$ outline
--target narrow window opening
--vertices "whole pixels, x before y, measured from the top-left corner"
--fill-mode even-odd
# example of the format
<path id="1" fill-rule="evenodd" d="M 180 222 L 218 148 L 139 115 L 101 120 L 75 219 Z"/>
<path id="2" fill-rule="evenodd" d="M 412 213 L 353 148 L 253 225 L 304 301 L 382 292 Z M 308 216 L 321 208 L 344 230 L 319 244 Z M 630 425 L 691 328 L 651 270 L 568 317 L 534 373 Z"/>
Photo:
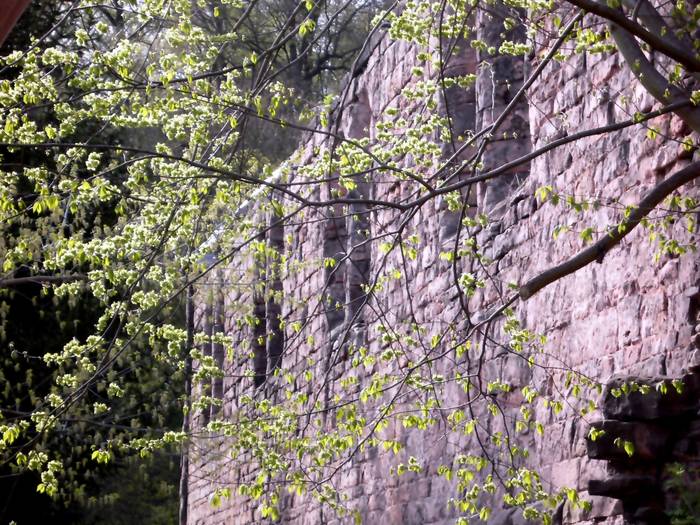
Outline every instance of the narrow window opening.
<path id="1" fill-rule="evenodd" d="M 205 361 L 212 356 L 212 342 L 211 338 L 213 325 L 212 327 L 213 307 L 211 294 L 207 299 L 203 319 L 203 331 L 206 337 L 204 344 L 202 346 L 202 354 Z M 202 398 L 209 398 L 211 394 L 211 381 L 205 380 L 201 382 L 200 390 Z M 206 426 L 210 421 L 210 408 L 208 404 L 205 404 L 201 411 L 201 420 L 202 426 Z"/>
<path id="2" fill-rule="evenodd" d="M 525 42 L 527 37 L 524 24 L 516 25 L 504 32 L 504 23 L 508 17 L 517 19 L 521 16 L 521 12 L 501 4 L 497 4 L 487 10 L 483 9 L 477 11 L 477 37 L 486 44 L 485 49 L 477 51 L 476 110 L 476 129 L 483 129 L 493 123 L 503 111 L 523 85 L 527 63 L 523 56 L 493 55 L 488 52 L 489 49 L 498 49 L 505 40 L 516 42 Z M 529 125 L 529 105 L 524 97 L 512 110 L 508 118 L 499 128 L 485 150 L 482 157 L 482 171 L 487 171 L 528 153 L 531 149 L 531 143 Z M 488 212 L 498 208 L 504 210 L 508 202 L 508 198 L 530 173 L 528 164 L 515 168 L 510 174 L 479 184 L 479 207 Z"/>
<path id="3" fill-rule="evenodd" d="M 361 309 L 366 300 L 368 280 L 371 260 L 368 240 L 370 236 L 369 210 L 366 205 L 357 203 L 350 206 L 347 222 L 347 230 L 348 262 L 345 273 L 345 301 L 344 324 L 349 327 L 363 322 Z M 356 188 L 349 193 L 350 198 L 357 199 L 369 198 L 369 183 L 358 183 Z"/>
<path id="4" fill-rule="evenodd" d="M 366 329 L 362 313 L 367 297 L 367 288 L 370 265 L 370 250 L 368 240 L 370 236 L 369 207 L 361 201 L 370 197 L 371 186 L 365 175 L 358 175 L 353 177 L 354 186 L 347 193 L 347 198 L 355 200 L 345 210 L 344 224 L 345 228 L 345 236 L 344 240 L 346 260 L 343 275 L 344 301 L 342 329 L 337 332 L 342 333 L 343 357 L 347 355 L 348 345 L 363 345 L 366 333 Z M 346 138 L 355 140 L 368 137 L 372 116 L 372 112 L 367 91 L 363 89 L 355 93 L 347 112 L 346 125 L 343 131 Z"/>
<path id="5" fill-rule="evenodd" d="M 343 113 L 343 125 L 342 132 L 345 137 L 349 139 L 358 139 L 368 137 L 371 121 L 372 114 L 367 91 L 364 88 L 354 93 L 350 103 Z M 353 89 L 356 89 L 358 83 L 355 83 Z"/>
<path id="6" fill-rule="evenodd" d="M 284 246 L 284 228 L 279 218 L 273 214 L 269 218 L 267 234 L 258 239 L 265 242 L 265 250 L 255 255 L 255 287 L 253 297 L 254 305 L 253 312 L 254 322 L 252 338 L 254 377 L 254 383 L 256 387 L 262 386 L 265 382 L 281 365 L 284 347 L 284 336 L 282 328 L 282 306 L 283 286 L 282 279 L 284 260 L 283 256 Z"/>
<path id="7" fill-rule="evenodd" d="M 268 232 L 268 242 L 269 250 L 267 262 L 266 273 L 267 302 L 266 307 L 267 337 L 267 360 L 268 374 L 273 374 L 281 365 L 284 347 L 284 336 L 281 328 L 282 324 L 282 309 L 283 287 L 282 279 L 283 267 L 284 233 L 284 228 L 280 220 L 276 215 L 272 215 L 270 222 L 270 228 Z"/>
<path id="8" fill-rule="evenodd" d="M 443 140 L 443 156 L 450 159 L 468 138 L 469 133 L 475 129 L 476 117 L 476 91 L 473 84 L 465 87 L 459 82 L 442 88 L 438 106 L 438 113 L 449 120 L 448 136 L 447 140 Z M 476 52 L 466 39 L 459 37 L 452 39 L 444 39 L 442 47 L 443 59 L 445 63 L 443 74 L 443 79 L 456 79 L 476 72 Z M 467 148 L 458 155 L 458 161 L 463 161 L 469 158 L 473 153 L 473 148 Z"/>
<path id="9" fill-rule="evenodd" d="M 260 266 L 260 262 L 256 260 L 255 273 L 255 283 L 253 295 L 253 317 L 254 323 L 252 333 L 252 342 L 254 382 L 255 387 L 261 386 L 265 381 L 267 371 L 266 336 L 266 320 L 265 311 L 266 307 L 264 282 L 262 279 L 262 274 L 263 270 Z"/>
<path id="10" fill-rule="evenodd" d="M 473 84 L 465 87 L 457 83 L 442 90 L 438 108 L 439 114 L 448 120 L 448 135 L 444 141 L 442 153 L 445 160 L 452 159 L 451 169 L 456 171 L 462 163 L 473 155 L 475 151 L 472 146 L 461 150 L 462 146 L 476 128 L 476 92 Z M 476 73 L 476 53 L 465 38 L 458 37 L 453 39 L 444 39 L 442 46 L 445 64 L 443 74 L 445 79 L 452 79 Z M 462 212 L 449 204 L 447 199 L 440 199 L 440 241 L 451 239 L 458 233 Z M 476 210 L 476 192 L 466 188 L 461 191 L 461 199 L 468 205 L 467 215 L 474 215 Z M 462 178 L 467 175 L 459 172 L 455 177 Z"/>
<path id="11" fill-rule="evenodd" d="M 212 397 L 215 401 L 219 401 L 223 402 L 224 386 L 223 374 L 224 372 L 224 346 L 221 341 L 212 340 L 211 347 L 211 354 L 218 369 L 218 373 L 212 380 Z M 220 289 L 214 295 L 214 305 L 211 312 L 213 316 L 211 333 L 213 338 L 221 335 L 224 331 L 224 295 Z M 211 418 L 214 418 L 219 412 L 221 407 L 219 403 L 213 403 L 211 406 Z"/>
<path id="12" fill-rule="evenodd" d="M 324 311 L 330 334 L 343 324 L 345 315 L 343 306 L 345 301 L 345 268 L 344 259 L 346 255 L 345 248 L 347 240 L 346 222 L 341 211 L 331 210 L 331 215 L 325 223 L 324 240 L 324 258 L 325 280 Z"/>

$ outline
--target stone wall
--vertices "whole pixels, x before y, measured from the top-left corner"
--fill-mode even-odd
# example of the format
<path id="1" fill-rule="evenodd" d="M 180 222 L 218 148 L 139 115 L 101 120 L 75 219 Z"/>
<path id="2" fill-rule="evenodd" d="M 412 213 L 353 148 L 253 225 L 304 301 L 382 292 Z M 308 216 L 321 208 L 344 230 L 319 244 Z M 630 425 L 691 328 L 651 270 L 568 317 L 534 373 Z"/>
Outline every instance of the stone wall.
<path id="1" fill-rule="evenodd" d="M 584 245 L 578 233 L 589 225 L 602 232 L 664 176 L 689 163 L 688 155 L 674 139 L 687 133 L 676 116 L 663 116 L 652 121 L 660 136 L 651 141 L 639 126 L 578 140 L 543 155 L 492 182 L 482 183 L 462 198 L 474 204 L 467 216 L 488 209 L 492 222 L 464 227 L 491 262 L 487 269 L 446 260 L 440 253 L 452 251 L 461 220 L 442 196 L 428 200 L 410 217 L 400 210 L 338 207 L 307 210 L 301 221 L 292 221 L 265 235 L 287 254 L 286 276 L 269 283 L 263 274 L 274 262 L 246 253 L 199 289 L 199 329 L 218 325 L 256 356 L 254 380 L 242 373 L 254 365 L 239 356 L 231 363 L 216 345 L 203 345 L 203 351 L 225 367 L 225 378 L 212 386 L 212 396 L 223 399 L 223 408 L 194 412 L 194 425 L 204 425 L 212 415 L 232 418 L 245 395 L 273 397 L 280 378 L 268 377 L 280 355 L 283 368 L 293 371 L 295 388 L 326 406 L 335 395 L 341 400 L 357 394 L 383 363 L 378 357 L 392 345 L 401 345 L 403 356 L 385 366 L 409 369 L 413 363 L 442 353 L 444 341 L 431 346 L 432 335 L 449 334 L 448 339 L 484 321 L 509 293 L 508 283 L 520 283 L 576 253 Z M 533 368 L 525 356 L 502 349 L 501 322 L 487 323 L 482 358 L 481 379 L 507 381 L 513 390 L 493 396 L 512 418 L 522 402 L 521 387 L 533 384 L 543 398 L 565 398 L 573 386 L 567 386 L 565 365 L 604 384 L 619 375 L 679 377 L 685 372 L 698 311 L 698 262 L 694 256 L 654 258 L 656 247 L 640 228 L 597 263 L 559 281 L 528 300 L 514 303 L 515 313 L 526 328 L 548 338 Z M 359 512 L 365 524 L 452 524 L 459 513 L 446 502 L 455 495 L 454 482 L 437 475 L 437 466 L 452 463 L 457 454 L 476 450 L 475 436 L 456 432 L 439 418 L 427 433 L 392 422 L 380 435 L 404 445 L 398 456 L 374 446 L 357 452 L 336 474 L 337 485 L 349 498 L 345 505 Z M 485 170 L 572 133 L 628 119 L 636 111 L 652 109 L 653 103 L 616 56 L 582 53 L 561 62 L 552 62 L 488 147 Z M 387 118 L 387 108 L 397 108 L 400 115 L 429 116 L 429 111 L 400 95 L 419 80 L 412 68 L 420 66 L 428 78 L 436 73 L 417 60 L 417 46 L 379 35 L 347 84 L 331 124 L 346 138 L 376 138 L 376 124 Z M 445 69 L 447 75 L 478 74 L 474 88 L 450 88 L 440 97 L 437 112 L 452 117 L 454 139 L 442 142 L 444 158 L 466 159 L 472 150 L 458 152 L 462 130 L 486 126 L 512 98 L 543 54 L 539 50 L 527 59 L 495 59 L 462 45 Z M 532 451 L 526 462 L 539 468 L 546 486 L 574 488 L 586 494 L 591 479 L 608 479 L 604 453 L 589 459 L 586 438 L 591 424 L 607 414 L 577 415 L 589 399 L 580 399 L 555 410 L 538 404 L 534 416 L 545 424 L 544 432 L 525 431 L 520 441 Z M 234 493 L 238 482 L 255 473 L 256 465 L 228 455 L 227 436 L 201 434 L 190 446 L 189 524 L 268 523 L 250 500 Z M 281 522 L 293 524 L 350 523 L 310 497 L 286 494 L 280 504 Z M 622 505 L 615 499 L 592 494 L 592 509 L 586 512 L 565 506 L 559 514 L 564 524 L 622 523 Z M 415 183 L 377 174 L 371 180 L 359 179 L 353 195 L 397 202 L 416 191 Z M 315 133 L 288 166 L 295 181 L 304 181 L 304 169 L 332 139 Z M 583 215 L 570 206 L 537 200 L 535 190 L 546 185 L 578 202 L 585 196 L 598 204 Z M 387 254 L 380 243 L 367 240 L 399 229 L 415 250 L 415 259 L 396 250 Z M 447 353 L 432 363 L 435 375 L 470 368 L 469 357 Z M 455 285 L 455 272 L 471 271 L 485 282 L 471 298 L 461 297 Z M 445 407 L 471 406 L 468 392 L 448 383 L 438 393 Z M 423 470 L 393 477 L 389 472 L 411 456 L 425 459 Z M 489 524 L 523 523 L 518 511 L 494 511 Z M 313 198 L 327 199 L 339 193 L 337 182 L 315 184 Z M 258 281 L 283 292 L 269 300 L 250 287 Z M 214 490 L 231 486 L 234 495 L 217 506 L 211 505 Z M 239 322 L 248 314 L 267 320 L 257 331 Z M 485 39 L 502 21 L 489 19 L 478 22 Z M 373 357 L 360 367 L 352 366 L 361 346 Z M 379 276 L 384 280 L 370 300 L 363 290 Z M 408 406 L 410 393 L 400 394 L 394 402 Z M 274 326 L 276 316 L 264 314 L 280 310 L 284 324 Z M 369 420 L 379 408 L 370 403 L 365 408 Z M 388 337 L 380 326 L 394 327 L 397 337 Z M 467 321 L 460 301 L 467 301 L 471 318 Z M 475 405 L 475 418 L 488 408 Z M 572 231 L 553 238 L 565 226 Z M 399 269 L 402 279 L 389 277 Z M 413 167 L 409 157 L 401 165 Z"/>

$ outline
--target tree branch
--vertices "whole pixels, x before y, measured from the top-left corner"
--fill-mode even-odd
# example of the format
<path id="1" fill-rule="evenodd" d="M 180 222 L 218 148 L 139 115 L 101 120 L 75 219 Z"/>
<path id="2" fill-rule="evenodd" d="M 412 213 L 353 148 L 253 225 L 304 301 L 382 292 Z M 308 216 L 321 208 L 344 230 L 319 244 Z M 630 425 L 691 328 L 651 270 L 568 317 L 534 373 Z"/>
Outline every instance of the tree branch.
<path id="1" fill-rule="evenodd" d="M 687 48 L 692 48 L 692 42 L 687 41 L 683 42 L 677 36 L 661 15 L 649 0 L 623 0 L 623 2 L 628 8 L 633 9 L 632 16 L 633 20 L 637 15 L 641 22 L 652 32 L 661 38 L 668 40 L 671 44 L 680 49 Z"/>
<path id="2" fill-rule="evenodd" d="M 622 11 L 607 6 L 599 3 L 593 0 L 568 0 L 569 3 L 578 7 L 586 11 L 597 15 L 620 26 L 637 37 L 649 44 L 652 48 L 665 54 L 690 70 L 694 72 L 700 72 L 700 60 L 693 54 L 684 49 L 678 48 L 668 39 L 662 38 L 646 29 L 636 22 L 627 18 Z"/>
<path id="3" fill-rule="evenodd" d="M 595 261 L 601 262 L 606 253 L 617 244 L 626 236 L 659 204 L 669 195 L 678 188 L 700 176 L 700 162 L 695 162 L 662 181 L 647 194 L 632 211 L 627 219 L 617 227 L 610 227 L 607 235 L 565 262 L 550 268 L 531 279 L 519 289 L 520 299 L 527 300 L 544 287 L 566 276 L 571 274 Z"/>
<path id="4" fill-rule="evenodd" d="M 563 145 L 588 137 L 610 133 L 635 125 L 640 124 L 649 120 L 672 112 L 676 112 L 683 108 L 691 105 L 691 101 L 687 100 L 674 103 L 654 111 L 640 115 L 624 121 L 578 132 L 562 137 L 507 163 L 501 165 L 487 172 L 467 178 L 457 182 L 437 188 L 433 191 L 403 205 L 404 209 L 422 205 L 429 200 L 439 195 L 459 190 L 472 184 L 486 181 L 502 175 L 507 175 L 513 168 L 521 166 L 542 155 Z"/>
<path id="5" fill-rule="evenodd" d="M 656 69 L 647 58 L 640 48 L 632 34 L 616 24 L 610 23 L 610 32 L 622 56 L 635 76 L 646 90 L 655 98 L 665 104 L 691 99 L 690 95 L 672 84 L 660 73 Z M 688 108 L 677 109 L 676 114 L 695 131 L 700 132 L 700 109 Z"/>
<path id="6" fill-rule="evenodd" d="M 9 288 L 26 284 L 58 283 L 60 284 L 78 281 L 86 281 L 88 276 L 81 274 L 74 274 L 72 275 L 53 275 L 55 276 L 42 275 L 23 277 L 0 279 L 0 288 Z"/>

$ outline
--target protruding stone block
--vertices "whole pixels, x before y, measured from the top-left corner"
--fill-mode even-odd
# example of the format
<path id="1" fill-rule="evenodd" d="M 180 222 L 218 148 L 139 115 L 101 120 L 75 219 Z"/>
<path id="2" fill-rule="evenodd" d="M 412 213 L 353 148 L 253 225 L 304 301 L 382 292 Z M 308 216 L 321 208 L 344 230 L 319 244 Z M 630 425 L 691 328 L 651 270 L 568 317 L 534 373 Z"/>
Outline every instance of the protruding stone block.
<path id="1" fill-rule="evenodd" d="M 603 400 L 603 412 L 607 418 L 626 421 L 637 420 L 656 420 L 676 417 L 697 412 L 699 403 L 700 383 L 700 376 L 689 374 L 681 378 L 677 388 L 674 384 L 674 379 L 666 377 L 652 378 L 641 378 L 635 377 L 615 378 L 609 382 L 605 389 Z M 638 390 L 625 393 L 625 384 L 630 388 L 633 384 L 650 386 L 648 393 L 643 394 Z"/>
<path id="2" fill-rule="evenodd" d="M 606 460 L 610 461 L 621 460 L 632 462 L 645 461 L 659 462 L 664 460 L 670 452 L 667 447 L 671 433 L 669 428 L 656 424 L 644 422 L 626 422 L 614 420 L 605 420 L 591 425 L 596 430 L 603 430 L 604 434 L 598 436 L 596 440 L 587 439 L 587 446 L 588 456 L 592 459 Z M 632 443 L 634 447 L 631 457 L 621 444 L 615 444 L 618 438 Z"/>
<path id="3" fill-rule="evenodd" d="M 655 477 L 644 475 L 633 475 L 621 474 L 612 478 L 604 480 L 589 480 L 588 491 L 590 495 L 604 496 L 624 500 L 637 499 L 647 497 L 658 493 Z"/>

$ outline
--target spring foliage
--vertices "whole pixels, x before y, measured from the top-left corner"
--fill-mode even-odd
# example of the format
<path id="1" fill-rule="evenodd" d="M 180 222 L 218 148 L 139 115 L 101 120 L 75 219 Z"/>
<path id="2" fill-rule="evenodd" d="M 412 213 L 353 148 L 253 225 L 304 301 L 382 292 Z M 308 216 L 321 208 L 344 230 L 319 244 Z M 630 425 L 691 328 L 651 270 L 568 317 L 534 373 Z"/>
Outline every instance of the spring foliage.
<path id="1" fill-rule="evenodd" d="M 89 449 L 95 467 L 129 454 L 146 456 L 160 448 L 177 449 L 202 433 L 225 436 L 230 457 L 257 464 L 256 475 L 212 494 L 213 505 L 235 493 L 261 500 L 261 515 L 276 519 L 281 490 L 312 495 L 342 515 L 352 513 L 332 477 L 352 456 L 372 447 L 400 456 L 404 444 L 381 436 L 389 423 L 424 431 L 441 424 L 450 432 L 474 436 L 474 450 L 457 455 L 450 464 L 429 465 L 423 457 L 401 457 L 392 474 L 434 470 L 454 486 L 452 505 L 460 523 L 487 518 L 495 504 L 522 507 L 524 516 L 550 523 L 552 511 L 564 501 L 586 507 L 574 488 L 550 487 L 528 459 L 529 449 L 517 440 L 523 434 L 543 435 L 546 422 L 535 416 L 570 410 L 581 418 L 595 410 L 596 381 L 570 369 L 547 372 L 562 385 L 558 394 L 544 395 L 537 383 L 519 388 L 516 416 L 505 418 L 500 400 L 515 388 L 499 378 L 483 382 L 473 373 L 490 343 L 489 331 L 497 325 L 502 347 L 532 367 L 545 367 L 546 339 L 520 324 L 516 303 L 580 267 L 568 267 L 503 292 L 486 322 L 475 322 L 464 307 L 462 323 L 437 334 L 416 323 L 377 325 L 384 350 L 379 356 L 351 344 L 348 359 L 356 373 L 338 379 L 340 395 L 324 402 L 294 385 L 324 380 L 315 367 L 273 370 L 277 392 L 269 399 L 255 393 L 253 361 L 230 327 L 253 331 L 260 322 L 250 308 L 240 310 L 226 331 L 189 333 L 181 313 L 188 288 L 204 283 L 221 267 L 267 262 L 267 281 L 313 266 L 328 273 L 345 260 L 333 256 L 301 261 L 261 238 L 261 214 L 282 225 L 303 222 L 312 211 L 340 215 L 392 209 L 401 217 L 399 230 L 381 232 L 369 223 L 365 236 L 383 258 L 405 264 L 384 265 L 363 283 L 363 307 L 369 308 L 387 283 L 406 279 L 406 266 L 418 258 L 422 239 L 405 225 L 428 202 L 444 197 L 450 212 L 461 213 L 462 236 L 440 258 L 456 268 L 452 286 L 465 305 L 487 282 L 490 262 L 470 234 L 489 225 L 488 210 L 473 211 L 468 190 L 507 173 L 500 167 L 485 169 L 483 155 L 488 143 L 500 137 L 499 121 L 452 137 L 450 119 L 436 111 L 445 89 L 472 89 L 479 72 L 449 77 L 442 71 L 452 52 L 464 45 L 488 56 L 509 56 L 533 62 L 565 61 L 580 53 L 616 54 L 659 103 L 653 111 L 632 111 L 626 126 L 637 126 L 654 141 L 659 133 L 648 121 L 662 113 L 676 113 L 692 131 L 700 132 L 695 79 L 700 72 L 696 34 L 700 8 L 680 0 L 662 14 L 649 2 L 511 1 L 498 5 L 503 33 L 497 42 L 481 38 L 475 19 L 495 6 L 483 1 L 410 1 L 369 16 L 372 5 L 306 0 L 275 13 L 272 2 L 121 0 L 99 6 L 80 0 L 64 7 L 57 20 L 58 40 L 43 38 L 0 59 L 0 140 L 3 150 L 0 190 L 2 285 L 7 288 L 30 276 L 58 301 L 91 301 L 98 315 L 90 330 L 58 350 L 37 355 L 50 370 L 50 385 L 30 395 L 32 403 L 17 413 L 4 406 L 0 412 L 0 453 L 4 463 L 39 473 L 38 491 L 58 497 L 67 466 L 65 451 L 39 446 L 36 437 L 57 434 L 83 420 L 82 432 L 102 423 L 114 429 L 124 421 L 110 416 L 137 404 L 130 373 L 149 364 L 155 370 L 142 379 L 157 390 L 165 369 L 171 381 L 185 381 L 189 359 L 196 360 L 193 394 L 178 399 L 188 417 L 221 402 L 202 385 L 225 374 L 217 362 L 200 350 L 203 344 L 219 343 L 249 392 L 239 398 L 235 417 L 214 416 L 203 428 L 182 430 L 167 426 L 152 404 L 133 427 L 106 432 Z M 363 12 L 370 35 L 386 30 L 388 38 L 413 43 L 418 51 L 411 84 L 400 95 L 407 104 L 389 107 L 366 139 L 342 138 L 334 127 L 332 95 L 315 107 L 307 103 L 309 92 L 321 98 L 338 85 L 336 70 L 352 69 L 347 58 L 362 47 L 348 20 Z M 606 203 L 549 186 L 539 189 L 538 199 L 581 218 L 554 231 L 585 246 L 609 239 L 611 246 L 639 224 L 649 232 L 660 256 L 694 251 L 693 196 L 659 190 L 666 211 L 658 216 L 611 198 Z M 279 163 L 301 130 L 315 129 L 335 138 L 297 171 Z M 407 199 L 372 201 L 361 189 L 376 176 L 413 188 Z M 619 223 L 602 230 L 585 221 L 601 205 L 619 211 Z M 443 389 L 456 385 L 467 396 L 463 407 L 442 408 Z M 279 303 L 288 300 L 279 289 L 251 284 L 249 292 Z M 292 318 L 281 321 L 281 330 L 305 338 L 305 323 Z M 468 156 L 445 159 L 442 143 L 455 142 Z M 696 147 L 695 134 L 679 138 L 691 157 Z M 336 182 L 326 200 L 318 190 L 331 175 Z M 663 58 L 652 65 L 643 53 L 651 48 Z M 447 369 L 439 363 L 448 358 L 459 364 Z M 633 443 L 620 444 L 632 456 Z M 403 106 L 421 110 L 402 114 Z M 691 235 L 676 231 L 682 223 Z"/>

